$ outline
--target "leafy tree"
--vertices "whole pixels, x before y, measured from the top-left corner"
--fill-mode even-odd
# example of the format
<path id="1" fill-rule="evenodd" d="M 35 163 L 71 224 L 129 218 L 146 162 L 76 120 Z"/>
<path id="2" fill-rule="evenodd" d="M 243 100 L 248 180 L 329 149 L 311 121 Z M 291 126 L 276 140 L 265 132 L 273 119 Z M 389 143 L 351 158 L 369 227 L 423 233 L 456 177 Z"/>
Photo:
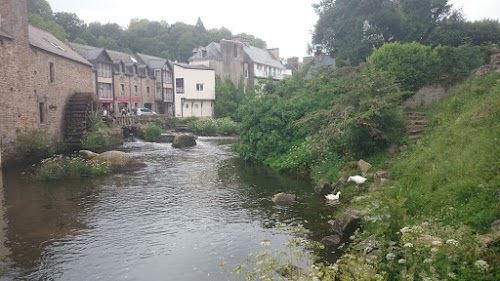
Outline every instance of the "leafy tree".
<path id="1" fill-rule="evenodd" d="M 253 46 L 260 48 L 266 48 L 267 44 L 266 42 L 261 39 L 249 34 L 244 33 L 240 33 L 236 35 L 235 36 L 243 39 L 247 41 Z"/>
<path id="2" fill-rule="evenodd" d="M 85 41 L 89 36 L 87 30 L 87 26 L 84 21 L 80 19 L 77 15 L 73 13 L 62 12 L 58 12 L 54 14 L 55 22 L 59 25 L 63 27 L 65 31 L 68 35 L 68 40 L 73 41 L 79 38 Z"/>
<path id="3" fill-rule="evenodd" d="M 28 18 L 30 23 L 32 25 L 49 32 L 62 41 L 67 40 L 68 36 L 63 27 L 52 20 L 47 20 L 40 15 L 38 14 L 29 14 Z"/>
<path id="4" fill-rule="evenodd" d="M 237 111 L 239 106 L 242 104 L 245 95 L 243 82 L 241 80 L 237 87 L 230 79 L 223 80 L 219 77 L 216 77 L 216 87 L 215 89 L 217 98 L 215 102 L 214 114 L 216 118 L 220 118 L 229 117 L 235 121 L 241 121 Z"/>
<path id="5" fill-rule="evenodd" d="M 370 63 L 373 64 L 376 68 L 387 72 L 391 75 L 396 78 L 404 90 L 415 91 L 424 85 L 438 78 L 438 66 L 440 62 L 439 56 L 429 47 L 415 42 L 406 44 L 396 43 L 389 43 L 385 44 L 380 48 L 375 50 L 371 56 L 366 60 Z"/>
<path id="6" fill-rule="evenodd" d="M 53 21 L 54 17 L 52 9 L 49 3 L 45 0 L 28 0 L 27 3 L 28 14 L 35 14 L 39 15 L 46 21 Z"/>

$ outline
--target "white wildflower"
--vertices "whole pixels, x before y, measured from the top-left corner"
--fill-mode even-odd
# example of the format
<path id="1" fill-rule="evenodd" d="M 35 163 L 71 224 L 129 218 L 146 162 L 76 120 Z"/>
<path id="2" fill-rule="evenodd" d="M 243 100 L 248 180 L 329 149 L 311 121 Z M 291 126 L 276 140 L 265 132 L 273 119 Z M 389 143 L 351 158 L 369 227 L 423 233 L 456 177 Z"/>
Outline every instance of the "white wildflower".
<path id="1" fill-rule="evenodd" d="M 386 255 L 386 259 L 389 260 L 394 260 L 396 256 L 394 253 L 389 253 Z"/>
<path id="2" fill-rule="evenodd" d="M 408 248 L 412 248 L 413 246 L 413 244 L 408 242 L 409 243 L 405 243 L 404 246 L 404 247 Z"/>
<path id="3" fill-rule="evenodd" d="M 439 251 L 439 249 L 437 248 L 433 248 L 432 247 L 431 252 L 435 253 Z"/>
<path id="4" fill-rule="evenodd" d="M 406 260 L 404 259 L 399 259 L 398 262 L 400 264 L 405 264 L 406 262 Z"/>
<path id="5" fill-rule="evenodd" d="M 408 227 L 407 226 L 403 227 L 400 231 L 402 233 L 406 233 L 411 231 L 412 230 Z"/>
<path id="6" fill-rule="evenodd" d="M 432 263 L 432 259 L 429 258 L 425 258 L 427 259 L 424 259 L 423 263 L 425 264 L 429 264 Z"/>
<path id="7" fill-rule="evenodd" d="M 446 244 L 449 244 L 454 246 L 458 246 L 459 244 L 459 242 L 457 240 L 453 239 L 448 239 L 446 242 Z"/>
<path id="8" fill-rule="evenodd" d="M 489 264 L 484 260 L 477 260 L 474 264 L 480 271 L 484 272 L 488 271 L 489 267 Z"/>
<path id="9" fill-rule="evenodd" d="M 456 274 L 452 272 L 449 272 L 448 275 L 449 277 L 455 279 L 456 278 Z"/>

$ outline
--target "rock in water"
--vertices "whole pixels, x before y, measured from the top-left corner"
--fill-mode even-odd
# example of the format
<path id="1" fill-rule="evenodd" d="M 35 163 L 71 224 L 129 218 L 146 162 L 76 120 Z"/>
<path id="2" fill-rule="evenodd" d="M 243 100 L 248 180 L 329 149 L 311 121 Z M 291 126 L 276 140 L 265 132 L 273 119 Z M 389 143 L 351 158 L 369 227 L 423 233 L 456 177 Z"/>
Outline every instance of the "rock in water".
<path id="1" fill-rule="evenodd" d="M 175 148 L 182 148 L 195 146 L 196 144 L 195 136 L 191 135 L 184 134 L 180 134 L 180 135 L 175 136 L 174 141 L 173 139 L 172 146 Z"/>
<path id="2" fill-rule="evenodd" d="M 296 198 L 296 195 L 292 194 L 280 193 L 276 194 L 275 194 L 272 199 L 272 202 L 276 204 L 290 204 L 294 202 Z"/>
<path id="3" fill-rule="evenodd" d="M 124 152 L 118 151 L 109 151 L 99 154 L 91 159 L 92 161 L 96 161 L 110 164 L 113 171 L 119 172 L 136 170 L 141 168 L 145 166 L 143 162 L 136 159 L 130 155 Z"/>

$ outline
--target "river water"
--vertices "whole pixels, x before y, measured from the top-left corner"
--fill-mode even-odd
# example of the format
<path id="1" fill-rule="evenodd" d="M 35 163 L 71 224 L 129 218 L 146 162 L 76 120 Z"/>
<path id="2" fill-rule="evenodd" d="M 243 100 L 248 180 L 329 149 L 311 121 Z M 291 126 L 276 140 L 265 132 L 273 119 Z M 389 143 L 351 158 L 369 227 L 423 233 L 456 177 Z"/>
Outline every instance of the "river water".
<path id="1" fill-rule="evenodd" d="M 247 256 L 262 249 L 261 240 L 269 240 L 274 249 L 282 249 L 288 237 L 276 230 L 275 225 L 279 222 L 290 224 L 302 223 L 312 232 L 311 238 L 319 241 L 328 229 L 327 220 L 336 208 L 325 204 L 324 199 L 314 194 L 312 185 L 309 181 L 275 173 L 261 166 L 243 162 L 230 150 L 231 139 L 199 138 L 196 147 L 181 150 L 172 148 L 170 144 L 160 144 L 137 141 L 125 143 L 122 149 L 145 162 L 147 167 L 138 171 L 114 175 L 99 179 L 88 179 L 45 184 L 33 181 L 21 171 L 15 170 L 4 171 L 0 178 L 2 207 L 0 211 L 0 257 L 3 262 L 0 280 L 178 280 L 242 280 L 231 272 L 234 267 L 244 262 Z M 277 192 L 297 193 L 298 201 L 289 207 L 274 206 L 270 199 Z"/>

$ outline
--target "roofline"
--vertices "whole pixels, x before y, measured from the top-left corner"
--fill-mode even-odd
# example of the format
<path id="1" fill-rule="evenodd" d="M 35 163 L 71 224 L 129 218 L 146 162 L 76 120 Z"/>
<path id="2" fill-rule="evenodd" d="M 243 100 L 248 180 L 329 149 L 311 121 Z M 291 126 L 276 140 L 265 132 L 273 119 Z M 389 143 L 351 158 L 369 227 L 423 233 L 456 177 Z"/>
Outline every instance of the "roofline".
<path id="1" fill-rule="evenodd" d="M 173 65 L 175 66 L 176 65 L 180 67 L 189 69 L 204 70 L 210 70 L 215 71 L 215 69 L 211 68 L 202 68 L 194 66 L 189 65 L 191 64 L 174 63 Z"/>
<path id="2" fill-rule="evenodd" d="M 30 42 L 30 46 L 34 48 L 38 49 L 46 53 L 62 58 L 75 62 L 92 67 L 93 67 L 93 64 L 91 63 L 86 59 L 82 57 L 82 59 L 86 61 L 86 62 L 79 61 L 79 60 L 72 59 L 68 57 L 64 56 L 51 52 L 39 47 L 34 45 L 31 43 Z"/>

